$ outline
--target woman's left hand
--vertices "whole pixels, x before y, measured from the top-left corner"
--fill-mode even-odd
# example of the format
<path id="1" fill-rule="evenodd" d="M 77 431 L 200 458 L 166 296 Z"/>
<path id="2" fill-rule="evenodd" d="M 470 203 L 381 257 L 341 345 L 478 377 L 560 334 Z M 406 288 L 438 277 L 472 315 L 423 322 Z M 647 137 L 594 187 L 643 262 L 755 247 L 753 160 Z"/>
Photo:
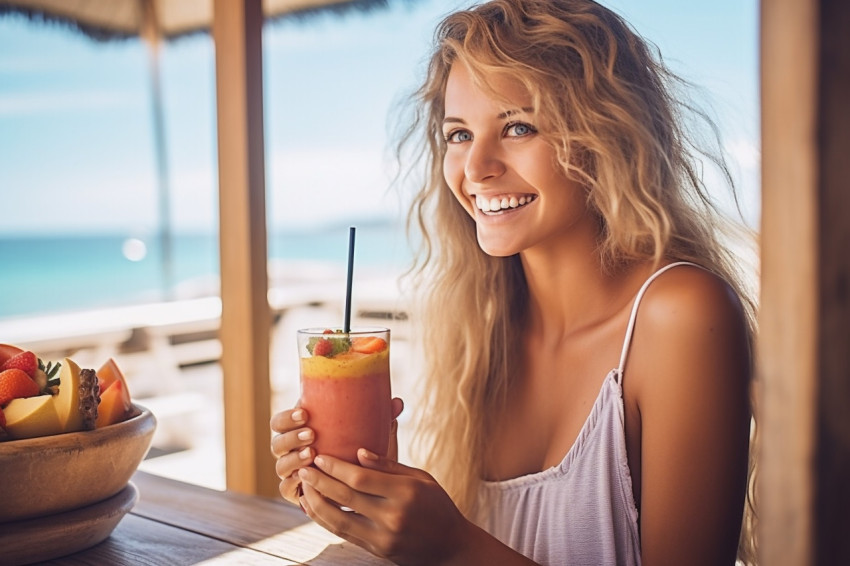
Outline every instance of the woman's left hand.
<path id="1" fill-rule="evenodd" d="M 318 455 L 313 462 L 317 468 L 303 468 L 298 472 L 303 484 L 303 495 L 299 501 L 309 517 L 331 532 L 362 547 L 379 556 L 387 558 L 399 564 L 435 564 L 445 561 L 461 551 L 465 538 L 465 533 L 471 526 L 446 493 L 431 475 L 424 471 L 408 467 L 360 448 L 358 452 L 359 466 L 325 455 Z M 347 507 L 355 512 L 345 511 L 339 507 Z"/>

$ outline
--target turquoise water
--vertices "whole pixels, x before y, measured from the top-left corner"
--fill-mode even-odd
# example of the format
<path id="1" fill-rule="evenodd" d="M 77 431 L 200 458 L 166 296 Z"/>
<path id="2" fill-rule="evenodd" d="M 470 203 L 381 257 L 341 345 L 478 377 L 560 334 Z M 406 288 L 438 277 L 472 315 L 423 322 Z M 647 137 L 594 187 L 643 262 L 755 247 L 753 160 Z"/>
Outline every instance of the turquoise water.
<path id="1" fill-rule="evenodd" d="M 156 237 L 138 238 L 145 244 L 146 256 L 133 262 L 124 254 L 128 239 L 139 237 L 129 234 L 87 236 L 73 235 L 43 237 L 0 237 L 0 317 L 42 314 L 162 300 L 173 296 L 173 286 L 207 280 L 219 273 L 217 234 L 176 235 L 172 240 L 173 284 L 168 287 L 162 264 L 159 241 Z M 269 236 L 269 254 L 270 259 L 327 261 L 344 266 L 347 260 L 348 226 L 341 226 L 314 232 L 275 233 Z M 355 277 L 358 268 L 383 268 L 401 270 L 408 264 L 409 254 L 402 227 L 391 224 L 357 226 L 355 262 Z"/>

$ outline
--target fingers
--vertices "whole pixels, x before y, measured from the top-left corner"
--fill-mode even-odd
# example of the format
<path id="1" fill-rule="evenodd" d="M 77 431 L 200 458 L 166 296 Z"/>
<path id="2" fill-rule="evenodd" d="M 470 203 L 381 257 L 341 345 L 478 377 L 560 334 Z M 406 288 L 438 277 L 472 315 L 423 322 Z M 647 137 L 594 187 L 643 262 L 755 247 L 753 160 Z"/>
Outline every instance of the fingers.
<path id="1" fill-rule="evenodd" d="M 397 419 L 402 412 L 404 408 L 404 401 L 400 398 L 393 398 L 391 402 L 392 410 L 392 418 L 393 420 Z"/>
<path id="2" fill-rule="evenodd" d="M 397 475 L 407 475 L 423 479 L 431 479 L 431 476 L 422 470 L 406 466 L 390 458 L 380 456 L 366 449 L 362 448 L 357 451 L 358 460 L 361 466 L 365 468 Z"/>
<path id="3" fill-rule="evenodd" d="M 277 458 L 311 444 L 315 438 L 315 434 L 312 429 L 304 427 L 287 432 L 275 435 L 271 441 L 271 452 Z"/>
<path id="4" fill-rule="evenodd" d="M 424 474 L 430 478 L 426 473 L 403 465 L 389 459 L 380 457 L 365 449 L 359 449 L 357 458 L 362 462 L 360 466 L 324 455 L 316 456 L 314 462 L 317 468 L 330 477 L 353 490 L 364 494 L 384 498 L 394 496 L 394 475 L 405 475 L 420 477 Z M 347 506 L 354 507 L 351 495 L 326 492 L 324 486 L 321 487 L 314 483 L 314 487 L 327 496 Z M 338 500 L 337 496 L 348 498 L 349 503 Z M 305 470 L 309 475 L 313 470 Z"/>
<path id="5" fill-rule="evenodd" d="M 374 553 L 373 546 L 370 542 L 370 532 L 374 530 L 370 521 L 366 518 L 356 513 L 344 511 L 332 503 L 311 485 L 305 482 L 303 486 L 303 495 L 299 498 L 299 503 L 306 514 L 318 524 L 335 535 L 352 542 Z"/>
<path id="6" fill-rule="evenodd" d="M 275 470 L 277 475 L 282 479 L 288 477 L 295 471 L 300 468 L 312 465 L 315 452 L 312 447 L 307 446 L 297 450 L 293 450 L 278 457 L 275 463 Z"/>
<path id="7" fill-rule="evenodd" d="M 369 496 L 364 494 L 353 485 L 348 485 L 339 479 L 321 472 L 324 469 L 320 467 L 318 462 L 322 462 L 327 458 L 323 456 L 316 456 L 316 466 L 319 470 L 312 468 L 300 468 L 297 473 L 304 485 L 308 485 L 317 491 L 324 497 L 341 506 L 362 512 L 365 500 Z M 355 465 L 340 461 L 344 465 L 355 467 Z"/>
<path id="8" fill-rule="evenodd" d="M 273 455 L 278 458 L 294 450 L 308 445 L 313 442 L 315 435 L 313 430 L 302 426 L 307 422 L 307 414 L 304 409 L 297 407 L 291 410 L 282 411 L 274 415 L 270 422 L 271 430 L 277 433 L 271 440 L 271 450 Z"/>
<path id="9" fill-rule="evenodd" d="M 297 474 L 298 469 L 312 464 L 315 452 L 310 446 L 316 437 L 313 430 L 303 426 L 307 421 L 307 412 L 298 407 L 291 410 L 282 411 L 274 415 L 270 422 L 271 429 L 276 432 L 271 441 L 271 452 L 276 457 L 275 468 L 276 473 L 281 480 L 279 487 L 279 492 L 283 498 L 298 505 L 299 489 L 301 481 Z"/>
<path id="10" fill-rule="evenodd" d="M 292 409 L 279 412 L 273 415 L 270 421 L 270 427 L 273 432 L 280 433 L 286 432 L 303 425 L 306 423 L 308 416 L 306 411 L 298 406 Z"/>
<path id="11" fill-rule="evenodd" d="M 302 487 L 302 483 L 296 471 L 288 477 L 283 478 L 279 485 L 279 493 L 284 499 L 296 505 L 300 505 L 299 498 L 303 494 Z"/>

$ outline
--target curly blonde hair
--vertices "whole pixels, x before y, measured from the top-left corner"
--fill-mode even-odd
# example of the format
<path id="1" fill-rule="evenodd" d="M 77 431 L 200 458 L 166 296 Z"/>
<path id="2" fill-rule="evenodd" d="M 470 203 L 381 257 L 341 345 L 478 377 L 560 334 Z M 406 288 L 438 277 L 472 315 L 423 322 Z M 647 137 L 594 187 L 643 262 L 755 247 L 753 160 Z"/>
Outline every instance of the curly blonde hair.
<path id="1" fill-rule="evenodd" d="M 477 246 L 475 223 L 456 200 L 443 177 L 442 159 L 447 146 L 441 131 L 446 83 L 452 64 L 465 63 L 477 84 L 487 89 L 487 78 L 501 73 L 521 82 L 532 97 L 542 136 L 556 149 L 558 160 L 568 175 L 586 186 L 588 204 L 600 220 L 599 257 L 601 267 L 612 273 L 636 261 L 682 260 L 695 262 L 721 276 L 739 293 L 746 310 L 752 337 L 755 317 L 754 289 L 746 287 L 740 260 L 723 243 L 748 235 L 743 225 L 732 221 L 713 204 L 702 181 L 701 163 L 713 163 L 734 189 L 712 120 L 685 101 L 686 83 L 667 70 L 657 52 L 615 13 L 590 0 L 496 0 L 448 15 L 436 29 L 434 50 L 423 85 L 415 92 L 416 114 L 398 147 L 400 158 L 416 160 L 423 175 L 408 220 L 409 229 L 419 231 L 421 247 L 412 271 L 423 295 L 420 316 L 424 352 L 436 353 L 425 360 L 426 389 L 419 403 L 418 443 L 426 468 L 434 474 L 465 513 L 473 512 L 484 467 L 491 420 L 500 414 L 518 368 L 510 352 L 521 340 L 528 293 L 519 257 L 490 257 Z M 739 555 L 743 562 L 752 564 L 754 549 L 750 484 Z M 691 115 L 708 125 L 713 147 L 699 144 L 685 124 Z"/>

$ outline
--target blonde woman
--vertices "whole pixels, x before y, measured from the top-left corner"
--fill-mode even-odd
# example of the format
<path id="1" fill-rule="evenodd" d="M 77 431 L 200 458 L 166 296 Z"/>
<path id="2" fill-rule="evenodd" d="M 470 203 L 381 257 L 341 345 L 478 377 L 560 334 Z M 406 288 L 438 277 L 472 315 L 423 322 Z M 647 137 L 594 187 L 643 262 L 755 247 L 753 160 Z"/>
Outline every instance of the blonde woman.
<path id="1" fill-rule="evenodd" d="M 419 402 L 427 472 L 360 450 L 360 467 L 314 453 L 310 446 L 309 417 L 303 410 L 279 412 L 272 421 L 281 494 L 330 531 L 400 564 L 714 565 L 735 563 L 747 491 L 750 408 L 752 309 L 735 270 L 735 260 L 721 244 L 723 221 L 706 197 L 671 86 L 676 83 L 639 36 L 615 14 L 590 0 L 496 0 L 448 16 L 440 25 L 426 80 L 417 94 L 422 108 L 406 140 L 424 147 L 425 181 L 411 216 L 423 232 L 424 249 L 417 270 L 426 297 L 422 314 L 428 395 Z"/>

